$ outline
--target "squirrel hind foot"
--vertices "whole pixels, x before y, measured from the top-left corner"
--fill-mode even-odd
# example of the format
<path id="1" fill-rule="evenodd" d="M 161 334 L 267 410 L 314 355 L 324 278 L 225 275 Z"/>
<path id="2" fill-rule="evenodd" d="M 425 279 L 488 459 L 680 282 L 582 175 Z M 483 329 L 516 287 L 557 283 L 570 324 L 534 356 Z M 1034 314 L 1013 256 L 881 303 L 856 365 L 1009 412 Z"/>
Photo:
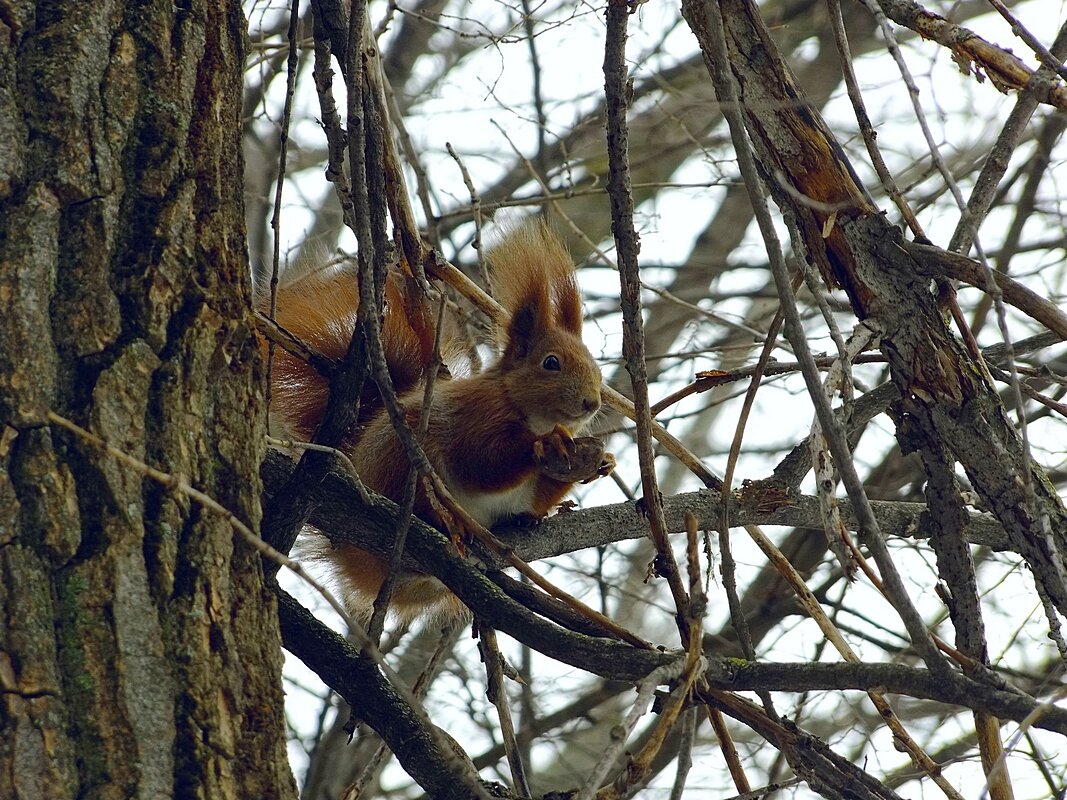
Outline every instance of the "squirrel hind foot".
<path id="1" fill-rule="evenodd" d="M 525 529 L 529 529 L 539 526 L 543 518 L 531 512 L 523 512 L 513 515 L 502 522 L 501 527 L 513 527 Z"/>

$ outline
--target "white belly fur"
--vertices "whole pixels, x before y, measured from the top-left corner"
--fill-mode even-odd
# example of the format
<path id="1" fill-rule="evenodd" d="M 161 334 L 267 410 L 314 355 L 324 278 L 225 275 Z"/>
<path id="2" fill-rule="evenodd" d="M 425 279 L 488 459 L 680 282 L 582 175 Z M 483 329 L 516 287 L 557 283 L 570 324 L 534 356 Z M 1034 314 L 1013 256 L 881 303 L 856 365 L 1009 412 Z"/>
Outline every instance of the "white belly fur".
<path id="1" fill-rule="evenodd" d="M 441 475 L 456 500 L 467 512 L 486 528 L 490 528 L 502 521 L 520 514 L 532 513 L 536 477 L 533 476 L 514 488 L 494 493 L 469 493 L 460 488 L 446 475 Z"/>

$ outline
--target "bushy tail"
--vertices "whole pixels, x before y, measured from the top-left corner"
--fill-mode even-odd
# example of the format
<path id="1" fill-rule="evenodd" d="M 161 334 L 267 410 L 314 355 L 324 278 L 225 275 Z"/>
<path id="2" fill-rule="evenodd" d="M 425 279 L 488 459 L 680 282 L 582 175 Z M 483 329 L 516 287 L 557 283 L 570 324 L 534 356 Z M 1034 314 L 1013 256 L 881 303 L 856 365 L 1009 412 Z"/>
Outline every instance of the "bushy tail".
<path id="1" fill-rule="evenodd" d="M 339 363 L 344 359 L 357 321 L 359 306 L 358 275 L 350 268 L 341 267 L 314 272 L 278 288 L 276 322 L 317 351 Z M 390 273 L 386 284 L 382 338 L 388 367 L 398 395 L 420 383 L 433 358 L 434 324 L 428 303 L 413 277 Z M 284 424 L 287 434 L 304 442 L 311 439 L 325 411 L 329 390 L 328 379 L 304 361 L 276 347 L 271 379 L 273 416 Z M 361 397 L 359 418 L 362 424 L 381 409 L 381 398 L 373 382 L 368 381 Z M 257 300 L 259 310 L 267 312 L 270 302 L 268 297 Z"/>

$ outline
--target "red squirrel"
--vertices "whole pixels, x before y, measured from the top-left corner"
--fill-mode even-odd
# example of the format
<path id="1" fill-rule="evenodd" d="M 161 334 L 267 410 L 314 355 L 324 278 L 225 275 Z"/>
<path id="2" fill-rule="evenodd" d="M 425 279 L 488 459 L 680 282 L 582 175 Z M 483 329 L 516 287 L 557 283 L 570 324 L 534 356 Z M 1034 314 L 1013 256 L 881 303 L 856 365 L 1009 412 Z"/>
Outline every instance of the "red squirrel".
<path id="1" fill-rule="evenodd" d="M 551 466 L 552 456 L 575 451 L 572 438 L 586 428 L 601 406 L 601 373 L 581 338 L 582 308 L 573 265 L 561 241 L 544 224 L 527 224 L 512 230 L 487 255 L 496 299 L 512 315 L 506 329 L 498 333 L 500 354 L 493 366 L 469 376 L 435 381 L 426 431 L 420 444 L 455 500 L 487 529 L 507 520 L 531 521 L 544 517 L 578 481 L 609 473 L 615 461 L 608 453 L 589 474 L 565 474 Z M 344 357 L 358 312 L 358 284 L 351 269 L 317 272 L 278 287 L 276 322 L 327 356 Z M 417 431 L 424 394 L 423 377 L 433 361 L 434 328 L 427 304 L 413 278 L 391 274 L 386 286 L 382 337 L 391 376 L 409 426 Z M 367 488 L 400 502 L 410 469 L 407 455 L 373 386 L 364 391 L 357 428 L 341 444 Z M 328 382 L 310 366 L 280 349 L 276 351 L 271 380 L 273 412 L 293 437 L 309 442 L 326 406 Z M 388 568 L 384 560 L 350 545 L 323 546 L 314 554 L 328 562 L 354 610 L 367 611 L 379 591 Z M 406 619 L 429 611 L 457 617 L 466 614 L 461 602 L 433 577 L 407 570 L 395 582 L 390 609 Z M 445 530 L 419 483 L 414 510 L 424 520 Z"/>

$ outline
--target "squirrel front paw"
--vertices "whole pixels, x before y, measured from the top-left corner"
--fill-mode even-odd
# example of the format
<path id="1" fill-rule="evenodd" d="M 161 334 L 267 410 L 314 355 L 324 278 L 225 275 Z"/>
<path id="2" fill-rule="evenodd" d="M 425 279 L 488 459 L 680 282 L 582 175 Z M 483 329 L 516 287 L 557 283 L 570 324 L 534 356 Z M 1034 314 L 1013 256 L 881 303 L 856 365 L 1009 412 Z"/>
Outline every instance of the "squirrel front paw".
<path id="1" fill-rule="evenodd" d="M 533 444 L 533 457 L 535 462 L 547 475 L 557 471 L 568 472 L 571 468 L 571 460 L 576 450 L 575 441 L 568 430 L 557 423 L 552 430 L 536 439 Z"/>
<path id="2" fill-rule="evenodd" d="M 594 437 L 581 437 L 569 440 L 569 447 L 565 456 L 561 456 L 556 449 L 542 448 L 539 455 L 535 446 L 535 459 L 542 474 L 559 481 L 567 483 L 588 482 L 611 472 L 615 465 L 614 456 L 605 452 L 603 442 Z"/>

